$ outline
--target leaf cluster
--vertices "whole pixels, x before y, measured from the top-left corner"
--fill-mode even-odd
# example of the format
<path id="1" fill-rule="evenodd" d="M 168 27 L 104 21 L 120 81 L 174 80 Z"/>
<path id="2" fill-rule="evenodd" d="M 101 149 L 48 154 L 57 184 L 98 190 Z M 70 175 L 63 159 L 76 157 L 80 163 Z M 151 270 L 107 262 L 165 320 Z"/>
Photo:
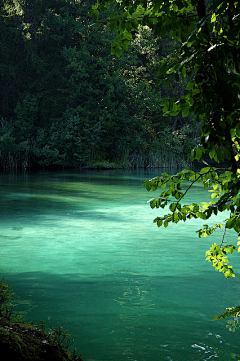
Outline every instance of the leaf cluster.
<path id="1" fill-rule="evenodd" d="M 144 185 L 148 191 L 152 190 L 154 191 L 161 187 L 161 193 L 159 197 L 153 198 L 149 201 L 151 208 L 164 208 L 168 206 L 169 212 L 162 216 L 156 217 L 153 222 L 159 227 L 163 226 L 168 227 L 169 223 L 177 223 L 181 221 L 185 222 L 191 218 L 206 220 L 220 212 L 228 211 L 230 215 L 225 221 L 224 233 L 223 238 L 218 246 L 215 242 L 206 253 L 206 259 L 211 262 L 216 270 L 223 272 L 226 278 L 235 276 L 233 269 L 228 264 L 227 254 L 237 250 L 237 246 L 224 244 L 224 237 L 227 229 L 233 229 L 240 235 L 240 201 L 239 194 L 240 184 L 238 175 L 234 176 L 230 170 L 225 170 L 209 166 L 202 168 L 200 172 L 196 172 L 186 169 L 174 175 L 169 175 L 165 173 L 158 177 L 145 181 Z M 196 183 L 201 182 L 211 193 L 212 201 L 208 202 L 184 204 L 182 202 L 185 196 L 190 189 Z M 212 226 L 205 225 L 197 231 L 200 238 L 209 236 L 217 229 L 222 229 L 223 225 L 218 223 Z M 186 188 L 186 183 L 189 184 Z"/>
<path id="2" fill-rule="evenodd" d="M 7 285 L 4 281 L 4 279 L 1 279 L 0 282 L 0 317 L 4 317 L 10 320 L 12 319 L 14 312 L 14 308 L 17 306 L 14 304 L 14 300 L 15 300 L 18 298 L 14 292 L 13 293 L 9 285 Z"/>

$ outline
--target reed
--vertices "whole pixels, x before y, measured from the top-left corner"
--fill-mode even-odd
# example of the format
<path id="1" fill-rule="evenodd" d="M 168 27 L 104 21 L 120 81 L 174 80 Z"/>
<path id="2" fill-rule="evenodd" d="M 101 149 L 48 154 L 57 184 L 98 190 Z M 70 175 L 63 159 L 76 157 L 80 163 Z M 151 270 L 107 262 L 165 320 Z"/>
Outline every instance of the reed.
<path id="1" fill-rule="evenodd" d="M 178 152 L 169 150 L 164 148 L 159 148 L 156 152 L 152 152 L 148 154 L 140 153 L 138 154 L 134 153 L 130 159 L 128 165 L 129 168 L 168 168 L 185 167 L 191 164 L 190 156 L 187 156 L 184 152 L 180 151 Z"/>

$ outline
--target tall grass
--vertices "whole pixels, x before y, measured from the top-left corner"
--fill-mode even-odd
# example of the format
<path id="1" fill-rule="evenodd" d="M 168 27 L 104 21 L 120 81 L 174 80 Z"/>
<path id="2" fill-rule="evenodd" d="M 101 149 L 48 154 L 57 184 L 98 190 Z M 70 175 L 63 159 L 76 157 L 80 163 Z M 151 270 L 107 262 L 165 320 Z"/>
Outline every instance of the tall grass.
<path id="1" fill-rule="evenodd" d="M 129 161 L 128 167 L 133 168 L 168 168 L 185 167 L 191 164 L 190 154 L 189 156 L 182 152 L 178 152 L 169 150 L 164 148 L 162 148 L 157 151 L 146 154 L 141 153 L 139 154 L 134 153 Z"/>

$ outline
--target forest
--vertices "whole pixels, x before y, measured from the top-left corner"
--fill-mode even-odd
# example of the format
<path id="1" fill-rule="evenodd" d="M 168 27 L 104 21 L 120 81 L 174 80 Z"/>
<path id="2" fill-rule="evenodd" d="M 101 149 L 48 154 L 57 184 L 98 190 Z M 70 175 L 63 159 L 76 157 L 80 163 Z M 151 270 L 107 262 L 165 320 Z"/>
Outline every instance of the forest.
<path id="1" fill-rule="evenodd" d="M 132 40 L 127 51 L 123 51 L 121 57 L 109 54 L 114 37 L 108 24 L 102 24 L 98 27 L 94 26 L 94 19 L 88 16 L 94 1 L 70 0 L 3 0 L 0 6 L 0 153 L 0 167 L 4 169 L 13 168 L 34 169 L 43 167 L 60 168 L 64 167 L 77 168 L 93 166 L 100 167 L 182 167 L 190 164 L 190 150 L 197 141 L 199 130 L 193 116 L 187 114 L 175 116 L 163 114 L 161 104 L 175 96 L 183 95 L 187 80 L 182 75 L 177 81 L 174 77 L 167 85 L 157 85 L 157 72 L 163 59 L 178 46 L 178 41 L 169 34 L 163 36 L 157 35 L 148 26 L 140 25 L 138 31 L 132 31 Z"/>

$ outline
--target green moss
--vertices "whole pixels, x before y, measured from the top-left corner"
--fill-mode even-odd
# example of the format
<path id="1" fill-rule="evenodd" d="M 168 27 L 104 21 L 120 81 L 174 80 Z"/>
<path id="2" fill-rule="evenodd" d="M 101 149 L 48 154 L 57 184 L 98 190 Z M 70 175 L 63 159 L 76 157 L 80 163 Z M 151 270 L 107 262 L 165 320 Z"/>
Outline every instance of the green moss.
<path id="1" fill-rule="evenodd" d="M 12 322 L 4 318 L 0 318 L 0 339 L 1 361 L 7 361 L 11 360 L 18 361 L 72 361 L 76 360 L 80 361 L 82 359 L 71 356 L 65 348 L 61 344 L 50 339 L 48 335 L 33 326 L 26 323 L 22 323 Z"/>
<path id="2" fill-rule="evenodd" d="M 33 354 L 32 353 L 30 347 L 29 350 L 26 344 L 23 340 L 17 333 L 13 332 L 9 332 L 2 328 L 0 328 L 0 344 L 1 350 L 3 357 L 3 361 L 12 359 L 13 360 L 30 360 L 29 355 Z"/>
<path id="3" fill-rule="evenodd" d="M 22 348 L 24 347 L 23 343 L 21 339 L 17 334 L 8 332 L 1 328 L 0 329 L 0 339 L 1 353 L 4 361 L 11 360 L 11 359 L 16 360 L 21 360 L 23 359 L 23 355 Z"/>

